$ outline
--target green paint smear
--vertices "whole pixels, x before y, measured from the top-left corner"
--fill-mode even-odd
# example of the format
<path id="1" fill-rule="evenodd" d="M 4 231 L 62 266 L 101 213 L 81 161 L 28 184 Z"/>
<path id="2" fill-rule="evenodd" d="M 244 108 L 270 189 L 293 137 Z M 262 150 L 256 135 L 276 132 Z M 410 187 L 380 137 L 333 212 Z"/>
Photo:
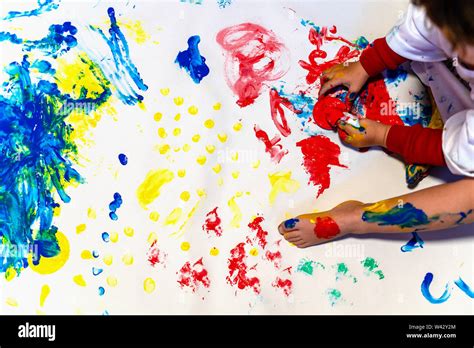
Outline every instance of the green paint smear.
<path id="1" fill-rule="evenodd" d="M 382 271 L 377 269 L 379 266 L 376 260 L 370 257 L 368 257 L 362 261 L 361 262 L 361 263 L 365 269 L 368 274 L 372 273 L 378 276 L 379 278 L 379 280 L 386 278 L 385 277 Z"/>
<path id="2" fill-rule="evenodd" d="M 323 269 L 325 269 L 325 266 L 321 263 L 306 259 L 301 259 L 299 263 L 297 268 L 297 272 L 305 273 L 305 274 L 309 275 L 313 275 L 314 271 L 314 269 L 318 267 L 319 266 Z"/>
<path id="3" fill-rule="evenodd" d="M 340 279 L 342 277 L 340 276 L 345 276 L 351 278 L 354 284 L 355 283 L 357 282 L 357 278 L 350 274 L 348 274 L 349 270 L 346 264 L 344 263 L 339 263 L 337 264 L 336 265 L 337 271 L 336 276 L 336 280 Z"/>
<path id="4" fill-rule="evenodd" d="M 342 299 L 341 298 L 342 295 L 340 291 L 336 289 L 328 289 L 327 293 L 328 295 L 328 299 L 332 306 L 333 306 L 338 302 Z"/>

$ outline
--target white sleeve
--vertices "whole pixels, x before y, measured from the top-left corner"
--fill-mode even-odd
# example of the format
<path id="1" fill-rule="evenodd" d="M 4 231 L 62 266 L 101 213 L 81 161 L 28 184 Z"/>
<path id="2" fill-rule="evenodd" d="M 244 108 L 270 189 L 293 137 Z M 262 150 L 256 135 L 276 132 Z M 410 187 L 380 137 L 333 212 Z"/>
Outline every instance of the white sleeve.
<path id="1" fill-rule="evenodd" d="M 448 119 L 445 124 L 443 133 L 442 146 L 445 159 L 448 167 L 453 174 L 474 177 L 474 110 L 470 109 L 459 112 Z"/>
<path id="2" fill-rule="evenodd" d="M 401 22 L 391 29 L 386 38 L 388 46 L 396 53 L 410 60 L 425 62 L 430 62 L 441 61 L 447 59 L 447 51 L 450 51 L 450 45 L 439 29 L 429 20 L 423 8 L 410 4 Z"/>

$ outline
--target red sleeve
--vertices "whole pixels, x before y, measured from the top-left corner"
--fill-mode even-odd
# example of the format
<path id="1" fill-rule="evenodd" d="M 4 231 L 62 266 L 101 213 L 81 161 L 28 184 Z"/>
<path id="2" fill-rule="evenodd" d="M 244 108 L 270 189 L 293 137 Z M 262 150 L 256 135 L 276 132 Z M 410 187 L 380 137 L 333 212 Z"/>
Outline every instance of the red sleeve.
<path id="1" fill-rule="evenodd" d="M 388 133 L 386 141 L 386 146 L 388 150 L 401 155 L 405 162 L 411 164 L 428 164 L 438 166 L 446 166 L 444 155 L 442 149 L 442 129 L 436 129 L 424 128 L 420 125 L 411 126 L 392 125 Z"/>
<path id="2" fill-rule="evenodd" d="M 401 56 L 396 53 L 389 47 L 385 38 L 379 38 L 374 41 L 368 48 L 363 51 L 360 58 L 360 62 L 365 70 L 370 76 L 374 76 L 378 74 L 387 69 L 396 69 L 400 65 L 408 60 Z"/>

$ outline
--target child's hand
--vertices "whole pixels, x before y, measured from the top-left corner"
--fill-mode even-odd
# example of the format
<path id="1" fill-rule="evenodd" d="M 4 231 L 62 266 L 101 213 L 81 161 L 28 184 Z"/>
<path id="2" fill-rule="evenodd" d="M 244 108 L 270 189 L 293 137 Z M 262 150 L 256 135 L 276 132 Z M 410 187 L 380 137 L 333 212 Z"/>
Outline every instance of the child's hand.
<path id="1" fill-rule="evenodd" d="M 360 208 L 363 204 L 357 201 L 347 201 L 326 212 L 310 214 L 300 215 L 292 219 L 287 220 L 281 223 L 278 228 L 281 235 L 289 242 L 300 248 L 304 248 L 326 242 L 345 235 L 349 233 L 349 231 L 354 233 L 357 226 L 357 221 L 360 220 Z"/>
<path id="2" fill-rule="evenodd" d="M 349 99 L 354 99 L 356 95 L 369 78 L 369 76 L 359 61 L 346 64 L 346 67 L 342 64 L 337 65 L 323 72 L 321 76 L 321 82 L 323 83 L 319 92 L 319 95 L 323 95 L 329 90 L 340 85 L 343 85 L 347 87 L 349 91 Z"/>
<path id="3" fill-rule="evenodd" d="M 342 119 L 338 121 L 337 126 L 339 129 L 339 134 L 342 141 L 354 147 L 360 148 L 374 146 L 381 146 L 386 147 L 386 139 L 391 126 L 368 119 L 360 119 L 358 125 L 346 120 Z"/>

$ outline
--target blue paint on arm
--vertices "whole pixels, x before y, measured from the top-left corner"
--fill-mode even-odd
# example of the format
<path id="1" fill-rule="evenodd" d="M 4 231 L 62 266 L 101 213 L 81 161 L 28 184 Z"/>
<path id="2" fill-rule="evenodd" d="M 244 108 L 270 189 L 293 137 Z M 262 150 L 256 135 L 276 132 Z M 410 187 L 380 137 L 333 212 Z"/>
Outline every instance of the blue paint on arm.
<path id="1" fill-rule="evenodd" d="M 10 20 L 15 18 L 24 17 L 28 17 L 37 16 L 46 12 L 48 12 L 56 9 L 60 6 L 59 5 L 60 0 L 38 0 L 37 3 L 38 3 L 38 7 L 32 10 L 26 11 L 20 12 L 22 11 L 11 11 L 2 19 L 6 20 Z"/>
<path id="2" fill-rule="evenodd" d="M 198 46 L 200 42 L 200 37 L 198 35 L 188 38 L 188 50 L 179 52 L 175 61 L 181 68 L 186 70 L 195 83 L 199 84 L 204 77 L 208 75 L 210 71 L 208 66 L 206 65 L 206 61 L 205 57 L 201 56 Z"/>
<path id="3" fill-rule="evenodd" d="M 412 233 L 413 236 L 405 245 L 401 247 L 401 251 L 404 252 L 410 252 L 414 249 L 419 248 L 423 248 L 424 242 L 420 236 L 415 232 Z"/>
<path id="4" fill-rule="evenodd" d="M 427 273 L 421 285 L 421 290 L 422 294 L 430 303 L 434 304 L 438 304 L 443 303 L 447 301 L 451 295 L 451 290 L 450 283 L 446 284 L 445 289 L 443 293 L 440 297 L 436 298 L 431 295 L 429 288 L 432 282 L 433 278 L 433 274 L 431 273 Z"/>
<path id="5" fill-rule="evenodd" d="M 460 217 L 459 220 L 458 220 L 455 222 L 457 225 L 462 224 L 462 221 L 467 218 L 471 213 L 472 215 L 473 209 L 470 209 L 470 210 L 466 212 L 467 213 L 461 212 L 459 213 Z"/>

